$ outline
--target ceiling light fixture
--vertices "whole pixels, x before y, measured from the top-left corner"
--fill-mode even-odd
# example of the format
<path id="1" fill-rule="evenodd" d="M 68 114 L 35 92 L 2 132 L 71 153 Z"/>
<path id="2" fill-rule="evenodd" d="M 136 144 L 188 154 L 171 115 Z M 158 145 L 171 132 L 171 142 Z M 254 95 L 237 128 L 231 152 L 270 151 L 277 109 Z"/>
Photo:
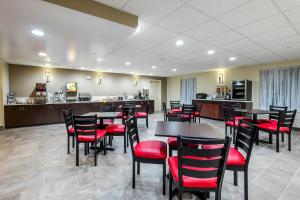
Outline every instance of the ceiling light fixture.
<path id="1" fill-rule="evenodd" d="M 50 64 L 48 63 L 46 63 L 45 66 L 50 66 Z"/>
<path id="2" fill-rule="evenodd" d="M 153 74 L 150 74 L 150 76 L 153 76 Z"/>
<path id="3" fill-rule="evenodd" d="M 39 52 L 38 55 L 42 57 L 45 57 L 47 54 L 44 52 Z"/>
<path id="4" fill-rule="evenodd" d="M 112 69 L 108 69 L 108 72 L 112 72 Z"/>
<path id="5" fill-rule="evenodd" d="M 52 60 L 50 58 L 46 58 L 46 62 L 50 62 Z"/>
<path id="6" fill-rule="evenodd" d="M 44 32 L 38 29 L 33 29 L 31 32 L 32 34 L 37 36 L 42 37 L 44 36 Z"/>
<path id="7" fill-rule="evenodd" d="M 132 74 L 136 74 L 134 72 L 130 72 Z"/>
<path id="8" fill-rule="evenodd" d="M 180 39 L 176 41 L 176 46 L 179 47 L 183 46 L 184 42 L 184 41 Z"/>
<path id="9" fill-rule="evenodd" d="M 103 61 L 102 60 L 99 56 L 97 59 L 97 62 Z"/>
<path id="10" fill-rule="evenodd" d="M 157 68 L 154 64 L 154 66 L 152 66 L 152 69 L 156 69 Z"/>
<path id="11" fill-rule="evenodd" d="M 126 62 L 125 64 L 126 66 L 130 66 L 132 64 L 130 62 Z"/>
<path id="12" fill-rule="evenodd" d="M 229 60 L 231 61 L 235 61 L 236 59 L 236 57 L 230 57 Z"/>
<path id="13" fill-rule="evenodd" d="M 173 72 L 176 72 L 178 70 L 176 69 L 172 69 Z"/>
<path id="14" fill-rule="evenodd" d="M 82 66 L 81 68 L 82 70 L 86 69 L 86 67 Z"/>
<path id="15" fill-rule="evenodd" d="M 214 50 L 210 50 L 206 53 L 209 55 L 215 54 L 215 51 Z"/>

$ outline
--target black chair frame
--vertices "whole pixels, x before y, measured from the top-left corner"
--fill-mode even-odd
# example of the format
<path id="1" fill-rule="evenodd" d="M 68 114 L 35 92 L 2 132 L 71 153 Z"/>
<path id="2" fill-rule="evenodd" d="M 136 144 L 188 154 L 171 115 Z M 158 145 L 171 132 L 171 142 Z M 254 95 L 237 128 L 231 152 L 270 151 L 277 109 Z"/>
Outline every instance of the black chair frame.
<path id="1" fill-rule="evenodd" d="M 71 108 L 67 110 L 64 110 L 62 111 L 63 113 L 65 123 L 67 131 L 67 154 L 70 154 L 70 138 L 72 138 L 72 148 L 75 148 L 75 133 L 73 134 L 71 134 L 69 130 L 72 126 L 73 128 L 73 116 L 72 118 L 73 113 Z"/>

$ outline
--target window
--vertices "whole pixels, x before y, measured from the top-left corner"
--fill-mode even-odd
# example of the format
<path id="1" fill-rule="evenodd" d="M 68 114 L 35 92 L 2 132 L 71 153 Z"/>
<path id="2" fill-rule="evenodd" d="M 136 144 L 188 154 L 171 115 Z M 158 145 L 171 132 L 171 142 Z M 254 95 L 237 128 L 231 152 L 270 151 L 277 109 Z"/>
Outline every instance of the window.
<path id="1" fill-rule="evenodd" d="M 181 79 L 181 103 L 186 104 L 190 104 L 192 103 L 192 99 L 194 99 L 196 95 L 197 87 L 196 80 L 195 78 L 192 78 L 188 79 Z"/>

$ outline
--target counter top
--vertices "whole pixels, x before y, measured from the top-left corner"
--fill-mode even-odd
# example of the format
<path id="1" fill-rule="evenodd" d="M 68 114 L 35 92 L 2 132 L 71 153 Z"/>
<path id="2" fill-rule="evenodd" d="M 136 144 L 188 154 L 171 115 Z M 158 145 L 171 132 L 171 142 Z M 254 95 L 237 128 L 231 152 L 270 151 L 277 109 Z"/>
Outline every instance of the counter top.
<path id="1" fill-rule="evenodd" d="M 131 102 L 148 101 L 154 101 L 152 100 L 140 100 L 134 99 L 132 100 L 115 100 L 101 101 L 97 101 L 81 102 L 77 102 L 79 101 L 73 102 L 57 102 L 42 104 L 27 104 L 29 103 L 23 104 L 16 104 L 18 103 L 10 104 L 6 104 L 3 106 L 18 106 L 35 105 L 50 105 L 67 104 L 75 104 L 92 103 L 103 103 L 124 102 Z"/>
<path id="2" fill-rule="evenodd" d="M 237 100 L 232 100 L 218 99 L 194 99 L 192 100 L 201 101 L 209 101 L 224 102 L 244 102 L 248 103 L 249 102 L 254 102 L 252 101 Z"/>

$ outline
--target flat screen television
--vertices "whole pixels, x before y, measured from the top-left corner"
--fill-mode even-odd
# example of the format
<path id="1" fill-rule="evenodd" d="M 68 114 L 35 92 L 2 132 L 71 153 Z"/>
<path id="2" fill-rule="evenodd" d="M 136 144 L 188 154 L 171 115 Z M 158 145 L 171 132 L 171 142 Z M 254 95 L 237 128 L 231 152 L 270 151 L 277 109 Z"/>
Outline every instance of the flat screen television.
<path id="1" fill-rule="evenodd" d="M 77 82 L 67 82 L 66 85 L 66 92 L 69 93 L 70 92 L 77 93 Z"/>

